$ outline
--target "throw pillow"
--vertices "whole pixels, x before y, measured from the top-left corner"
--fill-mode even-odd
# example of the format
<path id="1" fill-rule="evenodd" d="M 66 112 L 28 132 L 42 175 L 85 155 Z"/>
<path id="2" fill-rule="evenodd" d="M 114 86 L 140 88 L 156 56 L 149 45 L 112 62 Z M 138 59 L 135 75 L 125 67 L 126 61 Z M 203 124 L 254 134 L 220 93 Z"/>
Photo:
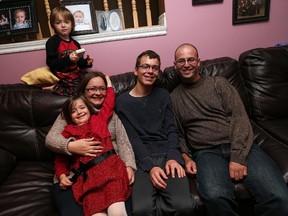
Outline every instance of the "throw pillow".
<path id="1" fill-rule="evenodd" d="M 1 166 L 0 173 L 0 185 L 6 179 L 14 168 L 16 164 L 16 156 L 8 151 L 4 150 L 5 149 L 0 148 L 0 168 Z"/>
<path id="2" fill-rule="evenodd" d="M 29 85 L 37 86 L 41 86 L 40 87 L 52 85 L 58 82 L 60 80 L 50 71 L 49 67 L 45 66 L 46 67 L 41 67 L 31 71 L 22 76 L 21 79 L 23 82 Z"/>

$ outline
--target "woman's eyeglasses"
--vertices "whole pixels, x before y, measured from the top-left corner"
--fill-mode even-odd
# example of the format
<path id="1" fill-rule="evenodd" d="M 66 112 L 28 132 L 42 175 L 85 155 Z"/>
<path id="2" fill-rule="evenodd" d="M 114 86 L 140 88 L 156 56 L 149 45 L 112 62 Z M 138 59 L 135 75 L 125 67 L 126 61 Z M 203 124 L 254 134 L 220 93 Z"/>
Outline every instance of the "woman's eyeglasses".
<path id="1" fill-rule="evenodd" d="M 101 93 L 105 93 L 107 89 L 106 87 L 92 87 L 84 89 L 90 93 L 96 93 L 98 91 Z"/>

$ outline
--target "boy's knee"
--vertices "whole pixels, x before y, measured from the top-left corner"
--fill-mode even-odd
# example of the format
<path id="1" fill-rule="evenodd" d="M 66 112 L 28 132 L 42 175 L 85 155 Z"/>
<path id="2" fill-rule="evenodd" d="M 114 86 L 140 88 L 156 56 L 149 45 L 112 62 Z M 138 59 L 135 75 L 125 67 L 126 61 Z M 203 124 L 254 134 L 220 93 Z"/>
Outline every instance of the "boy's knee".
<path id="1" fill-rule="evenodd" d="M 134 213 L 132 215 L 139 216 L 146 215 L 144 216 L 148 215 L 146 216 L 152 216 L 154 215 L 153 208 L 149 208 L 143 205 L 136 205 L 138 206 L 133 206 L 132 212 Z"/>
<path id="2" fill-rule="evenodd" d="M 178 214 L 176 215 L 187 216 L 191 216 L 195 214 L 193 214 L 194 212 L 195 206 L 195 202 L 186 202 L 184 203 L 183 203 L 177 206 L 177 212 Z"/>

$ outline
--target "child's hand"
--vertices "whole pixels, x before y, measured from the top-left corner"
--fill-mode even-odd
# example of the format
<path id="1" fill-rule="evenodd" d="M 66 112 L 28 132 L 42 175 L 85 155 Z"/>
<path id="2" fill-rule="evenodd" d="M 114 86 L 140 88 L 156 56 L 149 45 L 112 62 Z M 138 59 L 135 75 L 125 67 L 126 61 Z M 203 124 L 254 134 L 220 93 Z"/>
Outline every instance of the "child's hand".
<path id="1" fill-rule="evenodd" d="M 87 61 L 87 65 L 92 65 L 94 60 L 94 59 L 89 56 L 91 55 L 87 55 L 87 59 L 86 57 Z"/>
<path id="2" fill-rule="evenodd" d="M 75 52 L 73 52 L 69 54 L 70 61 L 74 63 L 77 63 L 79 60 L 79 58 Z"/>
<path id="3" fill-rule="evenodd" d="M 65 190 L 66 189 L 72 185 L 73 184 L 65 174 L 62 174 L 60 177 L 60 188 Z"/>
<path id="4" fill-rule="evenodd" d="M 105 76 L 107 83 L 107 87 L 112 87 L 112 84 L 109 76 L 107 75 L 105 75 Z"/>

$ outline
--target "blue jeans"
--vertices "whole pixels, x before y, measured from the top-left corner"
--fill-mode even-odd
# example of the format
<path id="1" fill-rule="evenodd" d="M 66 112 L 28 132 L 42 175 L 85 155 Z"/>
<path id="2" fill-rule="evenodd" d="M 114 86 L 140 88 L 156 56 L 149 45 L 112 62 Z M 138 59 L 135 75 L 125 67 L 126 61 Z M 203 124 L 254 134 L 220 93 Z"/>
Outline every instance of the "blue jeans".
<path id="1" fill-rule="evenodd" d="M 234 196 L 234 182 L 231 180 L 229 172 L 230 152 L 230 144 L 224 144 L 214 148 L 199 150 L 194 153 L 193 157 L 197 165 L 197 184 L 199 193 L 205 204 L 208 215 L 229 216 L 238 215 L 238 206 Z M 288 215 L 288 189 L 286 185 L 279 169 L 272 159 L 262 151 L 258 145 L 254 144 L 253 145 L 247 159 L 247 165 L 248 175 L 241 181 L 249 191 L 256 201 L 255 208 L 256 215 L 267 216 L 265 215 L 276 216 Z"/>

